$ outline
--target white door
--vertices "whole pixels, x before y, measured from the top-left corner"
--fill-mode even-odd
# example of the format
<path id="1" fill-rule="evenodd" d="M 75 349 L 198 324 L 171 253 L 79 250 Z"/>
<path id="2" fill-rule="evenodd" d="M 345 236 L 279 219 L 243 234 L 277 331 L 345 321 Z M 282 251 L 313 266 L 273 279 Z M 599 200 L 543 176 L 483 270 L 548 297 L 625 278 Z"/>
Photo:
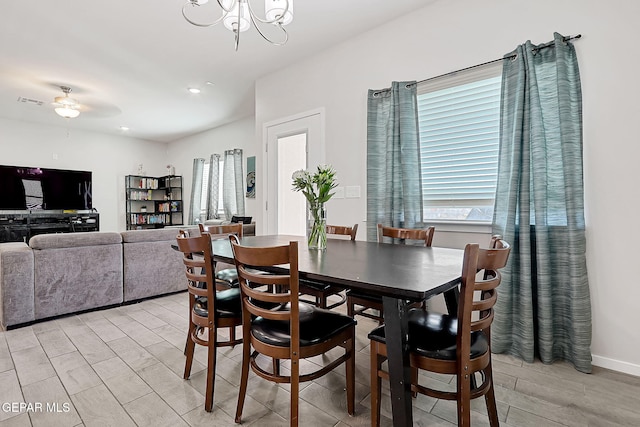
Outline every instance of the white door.
<path id="1" fill-rule="evenodd" d="M 266 152 L 263 182 L 267 183 L 265 204 L 266 234 L 281 234 L 304 235 L 306 231 L 306 200 L 301 193 L 293 191 L 291 175 L 295 170 L 306 169 L 311 171 L 315 170 L 316 166 L 324 163 L 325 156 L 324 149 L 324 110 L 317 110 L 265 124 L 265 146 Z"/>

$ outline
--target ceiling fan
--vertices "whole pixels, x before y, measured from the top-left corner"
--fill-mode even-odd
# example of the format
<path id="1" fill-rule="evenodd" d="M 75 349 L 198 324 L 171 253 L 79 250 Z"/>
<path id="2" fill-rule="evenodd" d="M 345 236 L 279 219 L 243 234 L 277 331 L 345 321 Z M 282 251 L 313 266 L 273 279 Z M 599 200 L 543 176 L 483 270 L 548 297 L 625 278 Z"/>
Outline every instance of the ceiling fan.
<path id="1" fill-rule="evenodd" d="M 73 118 L 77 117 L 80 113 L 80 105 L 76 99 L 69 97 L 71 90 L 68 86 L 60 86 L 60 88 L 63 92 L 64 96 L 55 97 L 54 102 L 51 104 L 55 106 L 55 112 L 62 117 L 67 118 Z"/>

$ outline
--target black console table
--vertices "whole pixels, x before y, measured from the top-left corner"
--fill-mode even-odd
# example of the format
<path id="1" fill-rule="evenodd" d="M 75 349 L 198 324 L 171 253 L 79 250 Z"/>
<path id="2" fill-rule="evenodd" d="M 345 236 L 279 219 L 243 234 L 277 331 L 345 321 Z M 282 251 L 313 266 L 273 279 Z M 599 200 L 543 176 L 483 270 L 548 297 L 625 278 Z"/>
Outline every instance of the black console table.
<path id="1" fill-rule="evenodd" d="M 99 213 L 67 213 L 21 212 L 19 213 L 0 213 L 0 242 L 28 242 L 31 237 L 39 234 L 99 231 Z"/>

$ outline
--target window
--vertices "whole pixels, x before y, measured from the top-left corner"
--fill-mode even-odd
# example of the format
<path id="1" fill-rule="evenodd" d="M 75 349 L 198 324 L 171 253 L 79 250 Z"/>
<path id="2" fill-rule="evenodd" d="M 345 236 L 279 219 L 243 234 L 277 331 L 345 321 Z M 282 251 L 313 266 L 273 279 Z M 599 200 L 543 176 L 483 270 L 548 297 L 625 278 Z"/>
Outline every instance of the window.
<path id="1" fill-rule="evenodd" d="M 423 217 L 426 222 L 437 220 L 446 221 L 469 221 L 492 222 L 497 175 L 501 78 L 502 63 L 494 63 L 419 83 L 417 89 L 423 204 Z"/>
<path id="2" fill-rule="evenodd" d="M 210 162 L 208 161 L 204 164 L 202 180 L 201 206 L 200 217 L 206 219 L 207 203 L 207 198 L 209 182 L 209 178 Z M 219 175 L 218 180 L 218 216 L 224 216 L 223 199 L 222 193 L 223 189 L 222 180 L 223 182 L 223 166 L 224 160 L 220 159 Z"/>

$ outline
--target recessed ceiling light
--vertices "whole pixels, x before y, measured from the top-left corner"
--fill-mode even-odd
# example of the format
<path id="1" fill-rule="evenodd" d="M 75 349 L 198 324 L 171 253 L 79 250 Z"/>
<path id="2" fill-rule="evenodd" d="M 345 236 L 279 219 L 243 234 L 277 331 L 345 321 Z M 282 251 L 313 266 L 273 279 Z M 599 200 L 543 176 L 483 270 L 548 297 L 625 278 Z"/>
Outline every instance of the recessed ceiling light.
<path id="1" fill-rule="evenodd" d="M 188 88 L 189 92 L 193 93 L 194 94 L 198 94 L 202 91 L 200 89 L 196 88 Z"/>
<path id="2" fill-rule="evenodd" d="M 121 126 L 118 128 L 122 131 L 128 131 L 129 129 L 130 128 L 125 126 Z"/>
<path id="3" fill-rule="evenodd" d="M 208 85 L 214 85 L 214 83 L 210 81 L 206 81 L 205 84 Z"/>

